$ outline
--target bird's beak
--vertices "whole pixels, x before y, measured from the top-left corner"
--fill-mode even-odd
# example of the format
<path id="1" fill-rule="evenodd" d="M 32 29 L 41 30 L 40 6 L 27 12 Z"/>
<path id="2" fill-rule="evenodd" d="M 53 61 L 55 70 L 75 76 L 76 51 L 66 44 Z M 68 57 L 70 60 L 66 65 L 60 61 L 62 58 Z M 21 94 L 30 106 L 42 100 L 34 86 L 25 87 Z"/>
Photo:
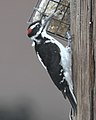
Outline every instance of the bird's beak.
<path id="1" fill-rule="evenodd" d="M 54 13 L 53 13 L 47 17 L 45 21 L 45 23 L 46 25 L 49 20 L 50 22 L 50 20 L 54 15 Z"/>

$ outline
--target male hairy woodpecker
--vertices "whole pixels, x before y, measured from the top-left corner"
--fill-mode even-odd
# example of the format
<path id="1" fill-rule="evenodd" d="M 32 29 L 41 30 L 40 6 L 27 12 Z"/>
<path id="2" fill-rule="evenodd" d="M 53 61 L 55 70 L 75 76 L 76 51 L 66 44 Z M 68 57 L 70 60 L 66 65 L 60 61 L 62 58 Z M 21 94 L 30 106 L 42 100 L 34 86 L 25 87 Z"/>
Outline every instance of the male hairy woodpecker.
<path id="1" fill-rule="evenodd" d="M 49 20 L 52 17 L 47 17 L 49 18 L 39 20 L 34 22 L 31 24 L 29 26 L 27 30 L 28 31 L 27 34 L 30 39 L 34 42 L 36 54 L 38 57 L 38 58 L 44 67 L 48 72 L 52 80 L 57 87 L 63 94 L 64 98 L 68 98 L 74 111 L 76 111 L 77 103 L 75 96 L 73 92 L 73 84 L 71 76 L 71 50 L 70 46 L 67 46 L 65 47 L 59 42 L 54 38 L 51 36 L 47 34 L 46 30 Z"/>

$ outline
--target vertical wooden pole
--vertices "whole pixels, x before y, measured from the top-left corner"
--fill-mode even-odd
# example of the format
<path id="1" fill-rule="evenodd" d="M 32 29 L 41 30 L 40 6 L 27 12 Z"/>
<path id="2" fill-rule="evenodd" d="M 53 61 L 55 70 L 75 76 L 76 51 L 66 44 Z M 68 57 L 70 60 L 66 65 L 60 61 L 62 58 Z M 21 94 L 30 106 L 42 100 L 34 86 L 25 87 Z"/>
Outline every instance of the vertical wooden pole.
<path id="1" fill-rule="evenodd" d="M 95 65 L 96 59 L 96 0 L 70 0 L 70 4 L 71 20 L 71 31 L 74 36 L 73 41 L 73 77 L 75 89 L 78 104 L 77 109 L 77 113 L 76 120 L 96 120 L 96 69 L 96 63 Z"/>
<path id="2" fill-rule="evenodd" d="M 93 93 L 94 91 L 93 95 L 94 101 L 93 100 L 94 104 L 94 107 L 93 105 L 94 112 L 93 110 L 94 114 L 93 112 L 94 118 L 94 120 L 96 120 L 96 0 L 94 0 L 93 3 L 93 15 L 92 13 L 93 17 L 92 15 L 93 21 L 93 34 L 94 48 L 94 52 L 95 64 L 94 62 L 95 66 L 95 74 L 94 78 L 95 76 L 94 86 Z"/>

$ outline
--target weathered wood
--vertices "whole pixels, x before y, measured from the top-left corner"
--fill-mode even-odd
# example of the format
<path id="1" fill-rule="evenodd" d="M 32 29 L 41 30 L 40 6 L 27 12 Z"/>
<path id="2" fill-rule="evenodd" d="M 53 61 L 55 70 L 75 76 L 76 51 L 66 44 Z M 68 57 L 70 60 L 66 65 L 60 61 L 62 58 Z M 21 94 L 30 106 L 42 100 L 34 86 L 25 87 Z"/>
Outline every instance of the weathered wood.
<path id="1" fill-rule="evenodd" d="M 77 108 L 77 116 L 76 120 L 96 120 L 96 81 L 96 73 L 95 68 L 96 70 L 96 63 L 95 65 L 96 59 L 96 20 L 96 0 L 70 0 L 71 21 L 71 31 L 74 36 L 73 43 L 73 78 L 75 86 L 75 90 L 77 98 L 78 105 Z"/>
<path id="2" fill-rule="evenodd" d="M 94 0 L 93 5 L 93 17 L 92 15 L 93 19 L 93 35 L 94 47 L 94 51 L 95 65 L 95 75 L 94 88 L 94 96 L 93 94 L 94 100 L 94 104 L 93 109 L 94 107 L 94 114 L 93 112 L 94 118 L 94 120 L 96 120 L 96 0 Z"/>

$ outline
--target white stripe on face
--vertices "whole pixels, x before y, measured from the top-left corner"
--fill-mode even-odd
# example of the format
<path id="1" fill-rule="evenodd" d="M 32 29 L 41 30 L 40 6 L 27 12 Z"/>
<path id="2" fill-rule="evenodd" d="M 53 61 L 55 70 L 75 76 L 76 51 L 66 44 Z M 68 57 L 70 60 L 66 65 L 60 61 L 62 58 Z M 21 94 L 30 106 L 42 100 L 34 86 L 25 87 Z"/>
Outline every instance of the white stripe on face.
<path id="1" fill-rule="evenodd" d="M 30 28 L 33 30 L 36 26 L 37 25 L 40 23 L 36 23 L 36 24 L 31 26 Z"/>

